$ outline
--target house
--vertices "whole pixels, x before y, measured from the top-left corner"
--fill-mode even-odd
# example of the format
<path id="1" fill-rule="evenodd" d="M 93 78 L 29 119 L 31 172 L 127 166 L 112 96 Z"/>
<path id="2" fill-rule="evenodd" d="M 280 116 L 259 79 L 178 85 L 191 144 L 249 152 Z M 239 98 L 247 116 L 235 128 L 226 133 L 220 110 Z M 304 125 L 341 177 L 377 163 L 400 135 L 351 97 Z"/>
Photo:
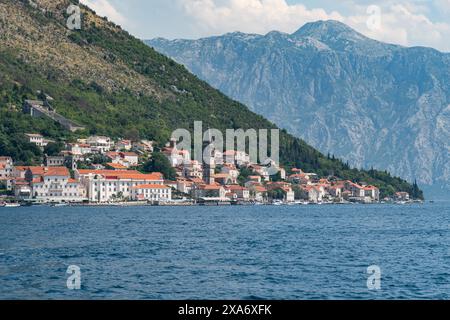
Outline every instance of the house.
<path id="1" fill-rule="evenodd" d="M 232 179 L 236 179 L 239 177 L 240 173 L 239 171 L 234 164 L 224 164 L 221 169 L 221 173 L 229 175 Z"/>
<path id="2" fill-rule="evenodd" d="M 156 202 L 166 202 L 172 200 L 172 188 L 168 186 L 164 185 L 154 184 L 146 184 L 144 185 L 138 185 L 131 188 L 131 194 L 130 199 L 136 201 L 140 201 L 144 200 Z"/>
<path id="3" fill-rule="evenodd" d="M 152 141 L 144 140 L 139 141 L 141 142 L 137 142 L 133 143 L 132 148 L 133 149 L 140 152 L 146 152 L 151 153 L 154 151 L 154 147 L 153 146 L 154 142 Z"/>
<path id="4" fill-rule="evenodd" d="M 302 172 L 303 173 L 297 173 L 293 174 L 288 177 L 288 181 L 292 183 L 305 185 L 310 184 L 311 184 L 311 181 L 309 176 Z"/>
<path id="5" fill-rule="evenodd" d="M 121 150 L 130 151 L 132 148 L 132 142 L 129 140 L 120 140 L 115 144 L 115 148 L 118 150 L 123 151 Z"/>
<path id="6" fill-rule="evenodd" d="M 267 190 L 270 191 L 278 191 L 282 193 L 283 194 L 283 198 L 285 202 L 294 202 L 295 200 L 295 193 L 292 188 L 292 187 L 289 183 L 283 182 L 271 182 L 267 184 Z"/>
<path id="7" fill-rule="evenodd" d="M 133 166 L 137 166 L 139 163 L 139 155 L 133 152 L 120 152 L 120 156 L 123 160 L 125 167 L 127 163 L 128 165 L 128 167 Z"/>
<path id="8" fill-rule="evenodd" d="M 226 194 L 227 192 L 223 186 L 212 184 L 214 185 L 208 185 L 204 184 L 193 188 L 193 196 L 198 199 L 201 198 L 216 198 L 223 201 L 230 200 L 226 198 Z"/>
<path id="9" fill-rule="evenodd" d="M 365 197 L 367 197 L 371 199 L 373 201 L 379 201 L 380 199 L 380 193 L 379 188 L 378 188 L 374 186 L 365 186 L 364 189 Z"/>
<path id="10" fill-rule="evenodd" d="M 0 157 L 0 179 L 5 179 L 11 177 L 13 168 L 13 161 L 11 157 Z"/>
<path id="11" fill-rule="evenodd" d="M 79 181 L 71 178 L 69 170 L 65 167 L 42 167 L 42 170 L 35 170 L 34 173 L 32 168 L 29 168 L 25 177 L 33 177 L 30 182 L 32 198 L 40 202 L 83 202 L 86 198 L 86 193 L 84 188 Z"/>
<path id="12" fill-rule="evenodd" d="M 352 197 L 357 198 L 364 198 L 365 196 L 365 192 L 364 187 L 351 181 L 346 181 L 344 184 L 346 190 L 351 192 Z"/>
<path id="13" fill-rule="evenodd" d="M 267 199 L 267 189 L 261 185 L 256 185 L 256 184 L 249 187 L 250 192 L 250 196 L 252 200 L 259 202 L 265 202 Z"/>
<path id="14" fill-rule="evenodd" d="M 301 186 L 300 188 L 301 194 L 301 198 L 313 203 L 319 203 L 323 201 L 323 196 L 324 198 L 325 193 L 322 187 L 321 187 L 309 185 L 305 186 Z"/>
<path id="15" fill-rule="evenodd" d="M 218 182 L 219 184 L 224 185 L 236 184 L 238 180 L 229 174 L 225 173 L 221 173 L 219 174 L 215 174 L 214 176 L 214 180 Z"/>
<path id="16" fill-rule="evenodd" d="M 189 163 L 191 160 L 190 152 L 187 150 L 180 150 L 177 148 L 176 141 L 175 139 L 171 139 L 169 145 L 166 147 L 162 149 L 162 153 L 167 157 L 172 167 L 176 167 L 185 164 Z"/>
<path id="17" fill-rule="evenodd" d="M 250 156 L 243 151 L 228 150 L 224 152 L 223 153 L 223 163 L 228 164 L 236 164 L 239 166 L 244 166 L 250 164 Z"/>
<path id="18" fill-rule="evenodd" d="M 70 151 L 73 155 L 77 155 L 81 156 L 82 155 L 91 154 L 92 152 L 91 146 L 89 144 L 83 143 L 71 143 L 67 145 L 68 151 Z"/>
<path id="19" fill-rule="evenodd" d="M 236 198 L 239 200 L 245 201 L 249 201 L 250 199 L 250 191 L 248 188 L 237 185 L 229 185 L 231 186 L 226 186 L 225 189 L 228 193 L 236 194 Z"/>
<path id="20" fill-rule="evenodd" d="M 176 189 L 180 192 L 186 194 L 191 194 L 193 183 L 192 181 L 189 181 L 185 179 L 177 179 L 177 187 Z"/>
<path id="21" fill-rule="evenodd" d="M 25 134 L 28 138 L 29 143 L 35 144 L 36 145 L 41 148 L 42 148 L 48 145 L 49 141 L 49 140 L 44 139 L 44 137 L 40 134 Z"/>
<path id="22" fill-rule="evenodd" d="M 87 196 L 90 202 L 109 202 L 121 199 L 130 199 L 132 195 L 132 188 L 141 185 L 164 185 L 164 179 L 162 173 L 143 174 L 134 170 L 93 170 L 79 169 L 75 171 L 75 177 L 80 180 L 87 190 Z"/>
<path id="23" fill-rule="evenodd" d="M 92 153 L 98 153 L 102 154 L 108 152 L 106 151 L 110 151 L 114 144 L 113 143 L 111 139 L 111 138 L 104 136 L 91 136 L 86 141 L 86 145 L 87 143 L 90 147 Z"/>
<path id="24" fill-rule="evenodd" d="M 64 166 L 65 162 L 65 157 L 63 156 L 51 156 L 45 155 L 45 159 L 44 162 L 45 166 L 50 167 L 59 167 Z"/>
<path id="25" fill-rule="evenodd" d="M 203 172 L 202 165 L 196 160 L 191 160 L 181 165 L 182 171 L 182 176 L 186 178 L 196 178 L 203 179 Z"/>
<path id="26" fill-rule="evenodd" d="M 397 192 L 396 194 L 395 192 L 394 199 L 397 201 L 408 201 L 410 200 L 410 196 L 409 193 L 405 192 Z"/>

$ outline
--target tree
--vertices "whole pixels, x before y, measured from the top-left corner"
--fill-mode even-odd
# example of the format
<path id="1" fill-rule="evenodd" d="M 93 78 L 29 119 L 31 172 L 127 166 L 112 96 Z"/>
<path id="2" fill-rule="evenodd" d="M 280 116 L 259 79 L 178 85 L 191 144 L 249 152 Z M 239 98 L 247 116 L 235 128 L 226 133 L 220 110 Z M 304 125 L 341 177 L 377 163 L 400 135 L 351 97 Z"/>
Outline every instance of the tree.
<path id="1" fill-rule="evenodd" d="M 171 165 L 169 161 L 165 155 L 159 152 L 155 152 L 154 154 L 153 152 L 151 159 L 144 164 L 142 168 L 143 171 L 147 173 L 155 172 L 159 172 L 163 174 L 165 178 L 171 180 L 175 180 L 176 178 L 176 174 L 175 170 Z"/>
<path id="2" fill-rule="evenodd" d="M 49 156 L 55 156 L 59 154 L 63 150 L 64 146 L 61 142 L 57 142 L 55 143 L 49 143 L 44 149 L 44 154 L 48 155 Z"/>

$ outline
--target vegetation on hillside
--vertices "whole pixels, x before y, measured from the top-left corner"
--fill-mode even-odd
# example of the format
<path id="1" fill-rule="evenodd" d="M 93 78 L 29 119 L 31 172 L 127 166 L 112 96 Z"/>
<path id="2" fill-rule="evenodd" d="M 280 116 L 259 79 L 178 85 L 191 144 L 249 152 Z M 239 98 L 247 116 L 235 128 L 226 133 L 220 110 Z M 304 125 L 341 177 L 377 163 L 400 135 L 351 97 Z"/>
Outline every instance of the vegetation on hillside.
<path id="1" fill-rule="evenodd" d="M 142 138 L 154 140 L 161 146 L 167 142 L 172 131 L 178 128 L 193 129 L 194 121 L 203 121 L 204 128 L 231 129 L 267 129 L 276 128 L 274 124 L 255 114 L 241 104 L 230 99 L 193 75 L 172 60 L 158 53 L 124 31 L 103 19 L 96 17 L 92 11 L 83 6 L 83 30 L 65 31 L 64 14 L 50 11 L 44 12 L 32 8 L 25 3 L 8 0 L 5 4 L 19 16 L 27 16 L 37 24 L 22 34 L 33 47 L 36 37 L 41 37 L 40 45 L 54 41 L 53 34 L 42 33 L 41 25 L 59 30 L 59 42 L 71 47 L 71 51 L 81 53 L 89 58 L 85 62 L 91 72 L 88 80 L 86 75 L 68 73 L 64 67 L 57 64 L 48 65 L 39 63 L 34 55 L 20 47 L 13 48 L 14 43 L 0 49 L 0 154 L 11 155 L 19 162 L 32 163 L 42 156 L 40 150 L 27 142 L 23 134 L 29 132 L 38 132 L 50 138 L 73 139 L 78 135 L 103 134 L 116 138 Z M 333 176 L 379 186 L 383 195 L 389 195 L 396 191 L 406 191 L 413 194 L 414 186 L 403 180 L 375 170 L 365 171 L 350 168 L 340 160 L 325 156 L 302 141 L 282 130 L 280 137 L 281 161 L 288 168 L 296 167 L 308 172 L 315 172 L 321 176 Z M 38 89 L 54 97 L 53 106 L 63 115 L 87 127 L 87 131 L 76 135 L 67 132 L 51 121 L 43 119 L 33 119 L 20 111 L 24 99 L 35 98 Z M 109 80 L 97 63 L 100 59 L 113 75 L 117 66 L 125 66 L 130 77 L 139 78 L 145 86 L 121 77 L 123 87 L 108 86 Z M 67 53 L 58 47 L 58 41 L 53 48 L 53 54 L 62 56 Z M 56 7 L 67 8 L 68 0 L 58 0 Z M 11 26 L 0 23 L 0 31 Z M 418 197 L 422 197 L 421 190 L 415 190 Z"/>

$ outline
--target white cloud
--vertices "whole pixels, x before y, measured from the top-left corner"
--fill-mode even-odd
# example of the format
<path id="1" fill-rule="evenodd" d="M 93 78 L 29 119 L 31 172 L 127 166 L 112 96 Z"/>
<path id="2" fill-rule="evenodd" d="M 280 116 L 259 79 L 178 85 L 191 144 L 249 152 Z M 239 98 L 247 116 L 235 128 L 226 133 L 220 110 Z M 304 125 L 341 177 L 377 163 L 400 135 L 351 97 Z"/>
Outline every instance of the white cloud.
<path id="1" fill-rule="evenodd" d="M 218 1 L 210 0 L 179 0 L 187 14 L 196 18 L 198 27 L 203 35 L 209 35 L 213 33 L 219 34 L 231 31 L 240 31 L 250 33 L 266 33 L 273 30 L 277 30 L 287 32 L 293 32 L 306 22 L 331 19 L 342 20 L 343 18 L 339 13 L 335 12 L 328 13 L 323 9 L 315 9 L 309 10 L 302 4 L 288 5 L 285 0 L 222 0 L 222 5 L 218 4 Z"/>
<path id="2" fill-rule="evenodd" d="M 379 1 L 381 10 L 381 25 L 376 30 L 368 28 L 367 23 L 369 16 L 367 12 L 367 6 L 358 5 L 356 1 L 351 2 L 354 14 L 346 16 L 336 11 L 327 11 L 321 8 L 310 9 L 300 4 L 289 5 L 285 0 L 178 0 L 187 15 L 195 20 L 195 24 L 200 36 L 209 36 L 213 34 L 222 34 L 227 32 L 238 31 L 263 34 L 273 30 L 277 30 L 290 33 L 296 30 L 306 22 L 331 19 L 342 21 L 366 35 L 377 40 L 409 46 L 419 45 L 424 46 L 430 46 L 445 51 L 450 51 L 450 24 L 431 21 L 427 16 L 429 8 L 422 3 L 405 2 Z M 450 7 L 450 0 L 436 0 L 442 9 Z"/>
<path id="3" fill-rule="evenodd" d="M 124 26 L 128 20 L 111 4 L 110 4 L 108 0 L 80 0 L 80 3 L 86 5 L 96 12 L 100 16 L 107 17 L 111 21 L 119 25 Z"/>

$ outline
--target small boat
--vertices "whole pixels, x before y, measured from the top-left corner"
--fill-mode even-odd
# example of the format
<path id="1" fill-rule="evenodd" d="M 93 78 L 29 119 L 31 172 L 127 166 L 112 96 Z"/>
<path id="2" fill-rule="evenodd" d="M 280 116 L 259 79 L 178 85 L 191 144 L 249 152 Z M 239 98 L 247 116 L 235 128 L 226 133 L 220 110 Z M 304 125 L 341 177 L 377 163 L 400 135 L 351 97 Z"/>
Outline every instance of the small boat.
<path id="1" fill-rule="evenodd" d="M 18 207 L 22 206 L 18 203 L 8 203 L 4 204 L 5 209 L 6 208 L 11 208 Z"/>
<path id="2" fill-rule="evenodd" d="M 279 201 L 273 201 L 273 203 L 271 204 L 278 206 L 284 205 L 283 204 L 283 202 L 278 200 Z"/>
<path id="3" fill-rule="evenodd" d="M 58 204 L 53 204 L 52 207 L 64 207 L 69 205 L 65 203 L 56 203 Z"/>

